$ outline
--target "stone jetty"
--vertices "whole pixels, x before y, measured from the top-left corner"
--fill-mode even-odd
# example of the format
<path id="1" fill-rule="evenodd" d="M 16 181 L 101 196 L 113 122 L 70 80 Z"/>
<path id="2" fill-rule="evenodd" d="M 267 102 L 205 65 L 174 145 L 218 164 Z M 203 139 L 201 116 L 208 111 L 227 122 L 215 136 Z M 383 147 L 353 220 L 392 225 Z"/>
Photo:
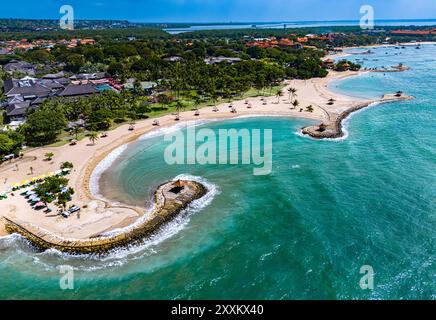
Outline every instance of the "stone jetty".
<path id="1" fill-rule="evenodd" d="M 76 254 L 97 254 L 106 253 L 111 250 L 116 248 L 125 247 L 138 242 L 157 231 L 161 226 L 170 221 L 191 203 L 196 200 L 204 196 L 207 192 L 206 187 L 196 181 L 179 180 L 165 183 L 159 186 L 155 192 L 154 197 L 155 206 L 150 215 L 142 222 L 133 224 L 131 227 L 127 227 L 125 232 L 112 236 L 103 236 L 86 239 L 67 239 L 28 223 L 17 221 L 13 221 L 4 217 L 6 230 L 10 233 L 18 233 L 27 239 L 38 249 L 42 251 L 53 248 L 65 253 Z"/>
<path id="2" fill-rule="evenodd" d="M 403 94 L 387 94 L 379 99 L 361 102 L 349 107 L 349 108 L 339 114 L 335 113 L 329 113 L 329 121 L 325 123 L 321 123 L 320 125 L 310 126 L 302 128 L 302 133 L 316 139 L 333 139 L 342 137 L 344 134 L 342 128 L 343 120 L 347 118 L 352 113 L 367 107 L 374 103 L 385 103 L 403 100 L 410 100 L 414 98 Z"/>

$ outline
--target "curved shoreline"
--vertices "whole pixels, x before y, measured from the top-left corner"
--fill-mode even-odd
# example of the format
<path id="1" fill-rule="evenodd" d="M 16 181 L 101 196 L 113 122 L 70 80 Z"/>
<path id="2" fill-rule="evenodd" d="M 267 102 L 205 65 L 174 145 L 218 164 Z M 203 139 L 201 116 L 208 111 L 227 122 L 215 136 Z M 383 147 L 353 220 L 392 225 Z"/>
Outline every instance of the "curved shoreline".
<path id="1" fill-rule="evenodd" d="M 83 208 L 80 219 L 71 219 L 39 217 L 29 213 L 30 209 L 24 199 L 8 199 L 0 203 L 0 215 L 15 221 L 26 221 L 60 236 L 82 239 L 99 236 L 114 229 L 123 228 L 130 225 L 145 215 L 146 208 L 132 206 L 125 204 L 113 203 L 109 200 L 103 199 L 92 193 L 90 184 L 92 175 L 95 169 L 112 151 L 121 146 L 127 144 L 156 129 L 152 124 L 153 119 L 147 119 L 137 123 L 135 131 L 131 132 L 127 130 L 127 125 L 121 126 L 114 130 L 109 132 L 109 137 L 98 140 L 96 144 L 91 146 L 82 140 L 75 147 L 65 146 L 55 148 L 49 147 L 36 150 L 30 150 L 26 155 L 42 158 L 45 152 L 54 152 L 57 161 L 49 164 L 42 162 L 36 171 L 41 169 L 41 174 L 48 171 L 55 171 L 61 161 L 72 161 L 76 167 L 70 177 L 70 183 L 76 191 L 72 201 Z M 318 78 L 307 80 L 297 80 L 287 81 L 284 90 L 290 87 L 298 88 L 298 98 L 303 106 L 313 105 L 314 111 L 310 112 L 293 108 L 287 99 L 283 98 L 279 102 L 276 97 L 264 98 L 269 102 L 265 106 L 261 96 L 247 99 L 253 106 L 249 110 L 243 100 L 232 102 L 239 112 L 235 114 L 229 112 L 228 103 L 219 105 L 220 112 L 213 112 L 212 106 L 200 109 L 201 117 L 195 117 L 192 111 L 181 112 L 182 121 L 176 122 L 171 114 L 159 118 L 162 128 L 189 121 L 214 119 L 215 120 L 224 120 L 247 116 L 284 116 L 294 118 L 302 118 L 320 121 L 331 121 L 335 115 L 349 108 L 355 104 L 369 101 L 334 92 L 328 89 L 329 82 L 359 75 L 365 72 L 331 72 L 327 78 Z M 9 177 L 19 178 L 12 168 L 0 170 L 0 178 Z M 334 106 L 321 107 L 327 103 L 329 98 L 335 98 L 336 102 Z M 0 219 L 0 236 L 8 234 L 4 229 Z M 1 173 L 6 170 L 6 174 Z"/>
<path id="2" fill-rule="evenodd" d="M 155 206 L 149 218 L 127 231 L 114 236 L 82 239 L 70 239 L 59 236 L 37 226 L 24 222 L 18 222 L 4 217 L 6 229 L 9 233 L 17 233 L 21 235 L 31 242 L 35 247 L 41 250 L 53 249 L 72 254 L 96 254 L 105 253 L 114 249 L 131 245 L 156 232 L 159 228 L 171 220 L 191 203 L 196 200 L 202 198 L 207 192 L 207 188 L 198 182 L 183 180 L 178 180 L 165 183 L 158 187 L 155 193 L 154 198 Z"/>
<path id="3" fill-rule="evenodd" d="M 343 127 L 343 121 L 349 117 L 353 113 L 360 110 L 368 107 L 374 104 L 381 104 L 393 102 L 398 101 L 408 100 L 412 100 L 414 98 L 411 96 L 404 95 L 397 97 L 393 94 L 386 94 L 380 99 L 359 103 L 351 107 L 339 114 L 333 115 L 331 120 L 326 123 L 321 123 L 320 125 L 310 126 L 302 128 L 302 133 L 316 139 L 335 139 L 340 138 L 344 136 Z"/>

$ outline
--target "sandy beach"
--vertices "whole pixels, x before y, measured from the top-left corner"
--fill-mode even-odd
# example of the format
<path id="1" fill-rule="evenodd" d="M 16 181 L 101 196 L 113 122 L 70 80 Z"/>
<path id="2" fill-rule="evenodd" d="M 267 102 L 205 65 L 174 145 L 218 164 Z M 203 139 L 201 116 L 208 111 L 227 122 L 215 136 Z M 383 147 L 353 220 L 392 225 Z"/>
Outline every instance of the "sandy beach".
<path id="1" fill-rule="evenodd" d="M 74 146 L 67 145 L 59 147 L 46 147 L 27 150 L 23 158 L 0 166 L 0 191 L 5 191 L 14 183 L 36 176 L 58 170 L 62 162 L 69 161 L 74 164 L 74 169 L 68 177 L 70 181 L 70 186 L 76 190 L 71 203 L 82 207 L 81 213 L 66 219 L 56 214 L 55 205 L 50 206 L 54 212 L 46 214 L 42 211 L 32 210 L 26 200 L 16 192 L 14 196 L 9 195 L 8 199 L 0 201 L 0 218 L 4 216 L 16 222 L 26 222 L 64 237 L 82 239 L 95 236 L 114 229 L 127 226 L 131 224 L 145 213 L 145 208 L 133 207 L 126 205 L 114 205 L 93 195 L 90 189 L 90 177 L 96 166 L 111 152 L 118 147 L 133 141 L 146 133 L 159 129 L 153 124 L 154 118 L 137 122 L 134 131 L 128 131 L 129 124 L 123 125 L 112 131 L 108 132 L 108 137 L 98 139 L 94 146 L 85 138 Z M 229 103 L 218 105 L 219 112 L 214 112 L 212 107 L 205 107 L 200 110 L 200 116 L 195 116 L 193 111 L 186 111 L 180 114 L 180 121 L 175 121 L 174 115 L 167 115 L 159 118 L 160 128 L 171 126 L 182 122 L 211 119 L 227 119 L 244 116 L 280 116 L 311 119 L 326 123 L 343 112 L 360 104 L 365 103 L 370 104 L 374 100 L 363 100 L 335 93 L 328 89 L 328 82 L 362 74 L 362 72 L 347 71 L 339 73 L 333 71 L 325 78 L 286 81 L 285 94 L 277 104 L 277 97 L 266 97 L 267 105 L 263 104 L 261 97 L 247 99 L 253 108 L 248 108 L 244 100 L 231 103 L 237 110 L 236 114 L 230 112 Z M 293 110 L 288 98 L 287 90 L 290 86 L 296 88 L 300 106 Z M 43 155 L 48 152 L 54 153 L 53 161 L 45 161 Z M 0 235 L 7 235 L 2 220 L 0 220 Z M 333 105 L 326 104 L 330 98 L 337 100 Z M 308 105 L 313 105 L 313 112 L 305 111 Z M 30 175 L 30 167 L 34 169 Z"/>

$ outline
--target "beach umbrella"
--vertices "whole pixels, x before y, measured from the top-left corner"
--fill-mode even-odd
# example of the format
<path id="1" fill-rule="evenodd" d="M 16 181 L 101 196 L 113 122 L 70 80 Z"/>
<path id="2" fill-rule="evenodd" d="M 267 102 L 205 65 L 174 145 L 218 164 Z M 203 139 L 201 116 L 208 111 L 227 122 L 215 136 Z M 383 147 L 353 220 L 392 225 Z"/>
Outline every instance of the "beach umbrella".
<path id="1" fill-rule="evenodd" d="M 32 190 L 30 190 L 26 192 L 26 196 L 27 194 L 28 196 L 36 194 L 36 192 Z"/>
<path id="2" fill-rule="evenodd" d="M 59 175 L 62 174 L 63 171 L 61 170 L 57 170 L 56 172 L 55 170 L 55 175 Z"/>
<path id="3" fill-rule="evenodd" d="M 40 208 L 45 207 L 45 204 L 43 202 L 39 202 L 35 204 L 35 208 Z"/>
<path id="4" fill-rule="evenodd" d="M 69 168 L 65 168 L 61 170 L 63 171 L 61 172 L 68 172 L 72 170 Z"/>

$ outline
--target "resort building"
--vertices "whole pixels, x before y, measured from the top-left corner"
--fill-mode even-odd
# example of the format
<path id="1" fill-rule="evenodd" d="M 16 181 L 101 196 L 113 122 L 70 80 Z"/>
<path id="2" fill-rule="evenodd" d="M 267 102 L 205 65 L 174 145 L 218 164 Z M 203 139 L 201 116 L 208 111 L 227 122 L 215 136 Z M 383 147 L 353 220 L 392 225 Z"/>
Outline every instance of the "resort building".
<path id="1" fill-rule="evenodd" d="M 95 94 L 99 92 L 95 86 L 91 84 L 70 84 L 64 88 L 59 94 L 60 97 L 78 97 L 89 96 Z"/>
<path id="2" fill-rule="evenodd" d="M 35 71 L 36 67 L 32 64 L 27 62 L 15 60 L 10 61 L 10 62 L 3 66 L 3 70 L 11 74 L 15 72 L 19 72 L 27 75 L 34 76 L 36 72 Z"/>
<path id="3" fill-rule="evenodd" d="M 94 80 L 80 80 L 76 81 L 63 77 L 64 73 L 46 75 L 44 78 L 33 78 L 28 76 L 19 80 L 17 79 L 8 79 L 4 81 L 3 89 L 6 100 L 1 106 L 5 111 L 7 121 L 16 121 L 14 122 L 24 121 L 28 110 L 32 108 L 37 108 L 46 100 L 56 97 L 73 98 L 86 97 L 107 90 L 112 90 L 118 92 L 122 87 L 117 81 L 111 78 L 106 78 Z M 100 78 L 98 74 L 94 74 L 86 78 Z M 71 78 L 82 78 L 83 75 L 76 75 Z M 152 85 L 150 89 L 147 85 L 145 89 L 151 91 Z"/>
<path id="4" fill-rule="evenodd" d="M 391 34 L 396 35 L 402 35 L 421 36 L 432 35 L 436 35 L 436 28 L 431 28 L 433 29 L 425 30 L 394 30 L 390 32 Z"/>
<path id="5" fill-rule="evenodd" d="M 241 58 L 229 57 L 220 56 L 218 57 L 211 57 L 207 58 L 204 60 L 206 64 L 211 65 L 215 64 L 224 63 L 233 64 L 242 61 L 242 59 Z"/>

